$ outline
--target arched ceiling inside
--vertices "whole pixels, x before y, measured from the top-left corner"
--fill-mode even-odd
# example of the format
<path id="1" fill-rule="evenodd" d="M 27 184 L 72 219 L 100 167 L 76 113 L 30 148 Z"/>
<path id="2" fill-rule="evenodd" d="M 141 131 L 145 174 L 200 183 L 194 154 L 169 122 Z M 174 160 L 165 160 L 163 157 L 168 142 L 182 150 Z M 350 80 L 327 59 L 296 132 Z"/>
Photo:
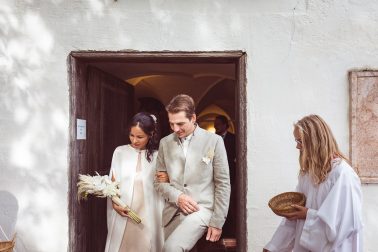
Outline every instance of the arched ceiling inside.
<path id="1" fill-rule="evenodd" d="M 209 104 L 215 105 L 221 108 L 233 119 L 235 119 L 235 81 L 228 79 L 223 79 L 218 83 L 210 88 L 204 95 L 200 100 L 199 104 L 197 106 L 198 111 L 202 111 L 204 109 L 209 106 Z M 210 104 L 209 101 L 213 101 Z"/>
<path id="2" fill-rule="evenodd" d="M 217 64 L 211 63 L 207 64 L 189 63 L 138 63 L 116 62 L 100 62 L 92 64 L 105 72 L 110 74 L 134 86 L 136 99 L 143 97 L 152 97 L 159 100 L 164 104 L 168 103 L 172 97 L 183 92 L 193 97 L 197 104 L 198 112 L 211 104 L 215 104 L 228 112 L 233 112 L 229 115 L 234 117 L 235 68 L 235 64 Z"/>

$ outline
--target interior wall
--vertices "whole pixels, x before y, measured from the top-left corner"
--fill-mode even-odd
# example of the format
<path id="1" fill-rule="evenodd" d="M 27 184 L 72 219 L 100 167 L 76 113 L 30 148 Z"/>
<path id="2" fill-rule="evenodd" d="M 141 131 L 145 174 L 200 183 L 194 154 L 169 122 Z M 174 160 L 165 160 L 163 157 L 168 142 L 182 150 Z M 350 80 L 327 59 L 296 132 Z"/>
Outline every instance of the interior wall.
<path id="1" fill-rule="evenodd" d="M 40 1 L 4 0 L 0 7 L 0 181 L 1 200 L 16 209 L 17 251 L 66 251 L 68 239 L 67 198 L 67 170 L 69 102 L 68 94 L 67 57 L 72 50 L 94 50 L 189 51 L 244 50 L 248 56 L 247 66 L 248 196 L 248 251 L 259 251 L 270 238 L 280 220 L 267 207 L 268 200 L 277 193 L 294 189 L 298 171 L 297 153 L 292 135 L 292 123 L 308 113 L 318 113 L 329 123 L 344 153 L 349 153 L 349 100 L 347 71 L 356 68 L 378 68 L 378 43 L 378 2 L 371 0 L 316 1 L 312 0 L 203 1 L 199 0 L 187 1 L 165 0 L 156 1 L 140 0 L 108 0 L 68 1 L 58 0 Z M 364 243 L 366 252 L 374 252 L 378 246 L 378 240 L 373 236 L 378 233 L 377 202 L 378 184 L 363 185 L 365 230 Z M 8 221 L 10 216 L 3 213 L 0 217 L 0 221 Z M 12 223 L 7 222 L 7 226 L 12 227 Z"/>

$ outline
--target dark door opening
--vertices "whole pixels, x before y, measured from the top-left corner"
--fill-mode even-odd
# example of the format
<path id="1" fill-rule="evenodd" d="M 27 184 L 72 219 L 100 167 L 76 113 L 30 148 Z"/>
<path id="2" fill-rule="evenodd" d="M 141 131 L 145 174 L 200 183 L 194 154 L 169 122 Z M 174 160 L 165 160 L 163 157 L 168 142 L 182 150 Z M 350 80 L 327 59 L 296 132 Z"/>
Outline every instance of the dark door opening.
<path id="1" fill-rule="evenodd" d="M 104 251 L 106 235 L 106 210 L 105 201 L 91 199 L 87 202 L 79 204 L 76 198 L 77 190 L 76 186 L 78 174 L 93 174 L 96 170 L 102 175 L 108 173 L 112 154 L 115 147 L 127 143 L 126 125 L 131 116 L 139 110 L 151 110 L 167 103 L 172 96 L 181 93 L 187 93 L 196 100 L 198 120 L 201 127 L 211 129 L 215 114 L 223 114 L 232 121 L 231 128 L 236 134 L 236 171 L 235 178 L 237 182 L 233 187 L 235 202 L 235 232 L 234 237 L 237 241 L 237 251 L 246 251 L 247 246 L 246 227 L 246 121 L 246 104 L 245 53 L 239 51 L 233 52 L 81 52 L 71 52 L 68 59 L 70 86 L 70 140 L 69 163 L 69 251 Z M 87 123 L 87 140 L 76 140 L 76 119 L 84 119 Z M 226 251 L 214 245 L 207 248 L 199 244 L 203 251 Z M 162 136 L 167 134 L 167 125 L 163 125 L 161 129 Z"/>

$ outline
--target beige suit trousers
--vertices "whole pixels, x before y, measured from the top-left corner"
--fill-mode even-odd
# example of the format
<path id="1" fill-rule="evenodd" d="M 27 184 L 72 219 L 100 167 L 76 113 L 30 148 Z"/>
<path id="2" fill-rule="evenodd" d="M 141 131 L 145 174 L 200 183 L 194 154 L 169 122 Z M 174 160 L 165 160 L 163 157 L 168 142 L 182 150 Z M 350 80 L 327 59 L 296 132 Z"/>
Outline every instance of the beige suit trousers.
<path id="1" fill-rule="evenodd" d="M 183 214 L 182 212 L 179 212 L 164 229 L 165 241 L 163 249 L 163 252 L 183 252 L 190 251 L 207 230 L 207 225 L 200 217 L 197 212 L 187 215 Z"/>

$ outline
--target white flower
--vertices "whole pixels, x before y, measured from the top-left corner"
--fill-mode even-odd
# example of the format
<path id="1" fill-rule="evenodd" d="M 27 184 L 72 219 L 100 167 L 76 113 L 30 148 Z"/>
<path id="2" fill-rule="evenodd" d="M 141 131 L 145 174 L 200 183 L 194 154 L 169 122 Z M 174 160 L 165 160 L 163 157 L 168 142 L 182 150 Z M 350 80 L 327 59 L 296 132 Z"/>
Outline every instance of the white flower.
<path id="1" fill-rule="evenodd" d="M 204 163 L 209 164 L 210 162 L 210 158 L 206 157 L 203 157 L 202 160 Z"/>
<path id="2" fill-rule="evenodd" d="M 202 158 L 202 161 L 207 164 L 209 164 L 212 159 L 213 159 L 214 155 L 214 150 L 210 149 L 209 150 L 206 156 Z"/>
<path id="3" fill-rule="evenodd" d="M 108 184 L 102 191 L 103 195 L 107 197 L 117 196 L 119 193 L 119 191 L 117 187 L 117 183 L 110 183 L 112 184 Z"/>
<path id="4" fill-rule="evenodd" d="M 101 191 L 102 190 L 107 186 L 105 185 L 104 181 L 101 176 L 94 176 L 93 179 L 93 184 L 96 189 L 97 190 Z"/>
<path id="5" fill-rule="evenodd" d="M 79 174 L 79 180 L 77 184 L 78 188 L 78 199 L 86 199 L 89 194 L 102 198 L 107 197 L 111 198 L 113 202 L 120 206 L 124 208 L 128 211 L 128 216 L 138 224 L 141 223 L 140 217 L 128 206 L 124 203 L 122 201 L 120 198 L 119 182 L 115 181 L 111 181 L 108 175 L 101 176 L 96 172 L 96 176 L 85 175 Z"/>
<path id="6" fill-rule="evenodd" d="M 115 182 L 112 182 L 108 175 L 104 175 L 106 176 L 103 176 L 103 178 L 106 184 L 108 185 L 113 183 Z"/>

